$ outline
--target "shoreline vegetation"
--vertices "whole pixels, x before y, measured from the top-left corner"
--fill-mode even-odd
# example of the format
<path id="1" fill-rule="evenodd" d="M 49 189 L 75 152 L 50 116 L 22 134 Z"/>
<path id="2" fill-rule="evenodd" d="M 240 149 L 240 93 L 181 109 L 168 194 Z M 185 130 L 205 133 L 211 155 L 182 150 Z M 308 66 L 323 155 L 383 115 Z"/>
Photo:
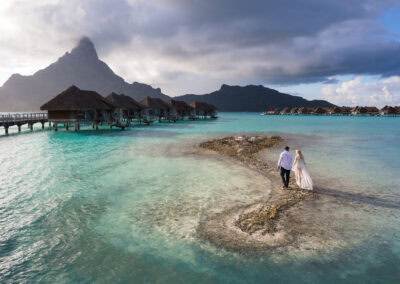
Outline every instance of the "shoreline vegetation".
<path id="1" fill-rule="evenodd" d="M 259 153 L 270 150 L 282 144 L 285 140 L 279 136 L 271 136 L 257 135 L 251 136 L 241 135 L 214 139 L 198 144 L 200 151 L 207 151 L 233 159 L 269 178 L 273 185 L 271 195 L 268 200 L 238 208 L 232 208 L 220 213 L 208 216 L 200 222 L 198 232 L 202 238 L 216 245 L 229 249 L 247 252 L 270 249 L 285 246 L 291 244 L 297 240 L 298 231 L 296 231 L 286 217 L 291 214 L 290 210 L 300 203 L 315 197 L 315 193 L 299 189 L 292 177 L 289 190 L 281 190 L 278 182 L 276 169 L 261 159 Z"/>

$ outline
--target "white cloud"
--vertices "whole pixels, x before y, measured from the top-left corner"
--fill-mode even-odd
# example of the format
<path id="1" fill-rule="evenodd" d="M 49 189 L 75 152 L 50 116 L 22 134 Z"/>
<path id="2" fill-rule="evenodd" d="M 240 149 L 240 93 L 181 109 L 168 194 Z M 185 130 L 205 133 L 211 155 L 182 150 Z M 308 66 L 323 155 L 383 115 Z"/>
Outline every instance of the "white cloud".
<path id="1" fill-rule="evenodd" d="M 129 81 L 139 81 L 161 87 L 166 94 L 173 95 L 192 92 L 201 93 L 211 91 L 223 83 L 234 84 L 295 84 L 319 82 L 326 82 L 330 77 L 343 74 L 378 75 L 388 76 L 400 73 L 400 43 L 385 37 L 385 31 L 380 22 L 380 13 L 392 6 L 393 0 L 351 0 L 351 6 L 347 1 L 261 0 L 248 2 L 239 0 L 200 1 L 172 0 L 0 0 L 0 85 L 13 73 L 28 75 L 54 61 L 65 52 L 71 49 L 82 35 L 89 36 L 95 44 L 100 58 L 110 65 L 115 72 Z"/>
<path id="2" fill-rule="evenodd" d="M 346 81 L 337 86 L 331 84 L 323 87 L 321 91 L 324 98 L 335 104 L 352 106 L 359 105 L 369 105 L 381 107 L 387 105 L 400 105 L 400 76 L 393 76 L 386 79 L 381 79 L 374 82 L 364 82 L 363 77 L 356 77 L 352 80 Z"/>

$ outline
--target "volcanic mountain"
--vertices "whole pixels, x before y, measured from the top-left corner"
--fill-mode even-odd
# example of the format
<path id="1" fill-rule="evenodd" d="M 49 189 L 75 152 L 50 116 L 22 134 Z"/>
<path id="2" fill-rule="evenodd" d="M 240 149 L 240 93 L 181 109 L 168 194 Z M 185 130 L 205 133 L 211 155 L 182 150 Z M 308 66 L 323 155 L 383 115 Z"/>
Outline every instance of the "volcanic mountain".
<path id="1" fill-rule="evenodd" d="M 93 44 L 89 38 L 83 37 L 75 48 L 71 52 L 67 52 L 54 63 L 30 76 L 25 76 L 18 74 L 12 75 L 4 84 L 0 89 L 0 111 L 38 111 L 40 106 L 64 90 L 72 85 L 78 86 L 80 89 L 96 91 L 102 95 L 106 95 L 112 92 L 123 93 L 139 100 L 146 96 L 168 99 L 170 98 L 163 94 L 159 88 L 153 88 L 152 86 L 136 82 L 131 84 L 126 82 L 123 78 L 115 74 L 107 64 L 100 60 Z"/>
<path id="2" fill-rule="evenodd" d="M 114 73 L 106 63 L 100 60 L 93 44 L 89 38 L 83 37 L 72 51 L 66 53 L 54 63 L 30 76 L 15 74 L 8 79 L 0 89 L 0 111 L 8 112 L 15 111 L 36 111 L 42 105 L 64 90 L 73 85 L 85 90 L 93 90 L 103 95 L 107 95 L 113 92 L 130 96 L 138 101 L 147 96 L 166 100 L 170 98 L 162 93 L 160 89 L 144 84 L 136 82 L 130 84 Z M 174 98 L 189 103 L 196 100 L 214 104 L 221 111 L 262 111 L 272 108 L 295 107 L 330 107 L 334 105 L 326 101 L 320 100 L 309 101 L 300 97 L 282 93 L 266 87 L 253 85 L 245 86 L 229 86 L 224 84 L 220 89 L 211 93 L 202 95 L 186 95 Z"/>

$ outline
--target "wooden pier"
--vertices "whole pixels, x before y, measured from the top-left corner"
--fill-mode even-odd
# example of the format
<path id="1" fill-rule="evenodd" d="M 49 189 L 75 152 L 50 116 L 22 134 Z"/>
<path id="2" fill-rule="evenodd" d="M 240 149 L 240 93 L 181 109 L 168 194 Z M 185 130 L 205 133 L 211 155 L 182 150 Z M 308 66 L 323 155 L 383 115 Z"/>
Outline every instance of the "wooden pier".
<path id="1" fill-rule="evenodd" d="M 33 131 L 33 125 L 36 123 L 41 123 L 42 125 L 42 129 L 44 129 L 44 124 L 48 121 L 48 117 L 47 113 L 17 113 L 13 114 L 6 114 L 0 115 L 0 127 L 4 127 L 6 136 L 8 133 L 9 127 L 17 125 L 16 126 L 18 127 L 18 131 L 21 132 L 21 126 L 27 124 L 31 131 L 32 129 Z"/>
<path id="2" fill-rule="evenodd" d="M 6 136 L 9 132 L 9 127 L 16 126 L 21 133 L 21 126 L 27 124 L 31 131 L 35 123 L 42 123 L 42 130 L 47 121 L 50 127 L 53 126 L 54 131 L 58 131 L 58 124 L 64 125 L 65 129 L 69 131 L 70 125 L 74 125 L 74 130 L 79 132 L 81 124 L 87 125 L 91 125 L 93 129 L 99 130 L 99 125 L 108 125 L 110 128 L 117 127 L 123 130 L 131 126 L 134 121 L 143 122 L 149 125 L 157 119 L 159 122 L 166 121 L 171 121 L 184 120 L 186 117 L 193 120 L 200 117 L 207 118 L 217 118 L 216 113 L 216 107 L 208 103 L 194 102 L 192 107 L 182 101 L 171 101 L 167 103 L 158 98 L 154 98 L 146 97 L 139 103 L 132 98 L 121 94 L 112 93 L 105 98 L 97 92 L 88 90 L 82 90 L 75 86 L 71 86 L 40 107 L 41 110 L 48 112 L 34 113 L 12 113 L 0 114 L 0 127 L 4 127 Z"/>

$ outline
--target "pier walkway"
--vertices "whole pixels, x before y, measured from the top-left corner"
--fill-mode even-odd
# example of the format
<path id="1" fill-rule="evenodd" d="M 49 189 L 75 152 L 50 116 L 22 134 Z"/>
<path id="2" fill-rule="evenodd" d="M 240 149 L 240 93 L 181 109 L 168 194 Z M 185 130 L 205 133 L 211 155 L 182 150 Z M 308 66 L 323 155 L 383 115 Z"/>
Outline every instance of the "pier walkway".
<path id="1" fill-rule="evenodd" d="M 4 127 L 6 136 L 8 132 L 9 127 L 17 125 L 19 133 L 21 130 L 21 126 L 28 123 L 28 127 L 32 130 L 33 130 L 33 125 L 36 123 L 41 123 L 42 125 L 42 129 L 44 129 L 44 126 L 45 122 L 48 122 L 48 117 L 47 113 L 17 113 L 13 114 L 4 114 L 0 115 L 0 127 Z"/>

